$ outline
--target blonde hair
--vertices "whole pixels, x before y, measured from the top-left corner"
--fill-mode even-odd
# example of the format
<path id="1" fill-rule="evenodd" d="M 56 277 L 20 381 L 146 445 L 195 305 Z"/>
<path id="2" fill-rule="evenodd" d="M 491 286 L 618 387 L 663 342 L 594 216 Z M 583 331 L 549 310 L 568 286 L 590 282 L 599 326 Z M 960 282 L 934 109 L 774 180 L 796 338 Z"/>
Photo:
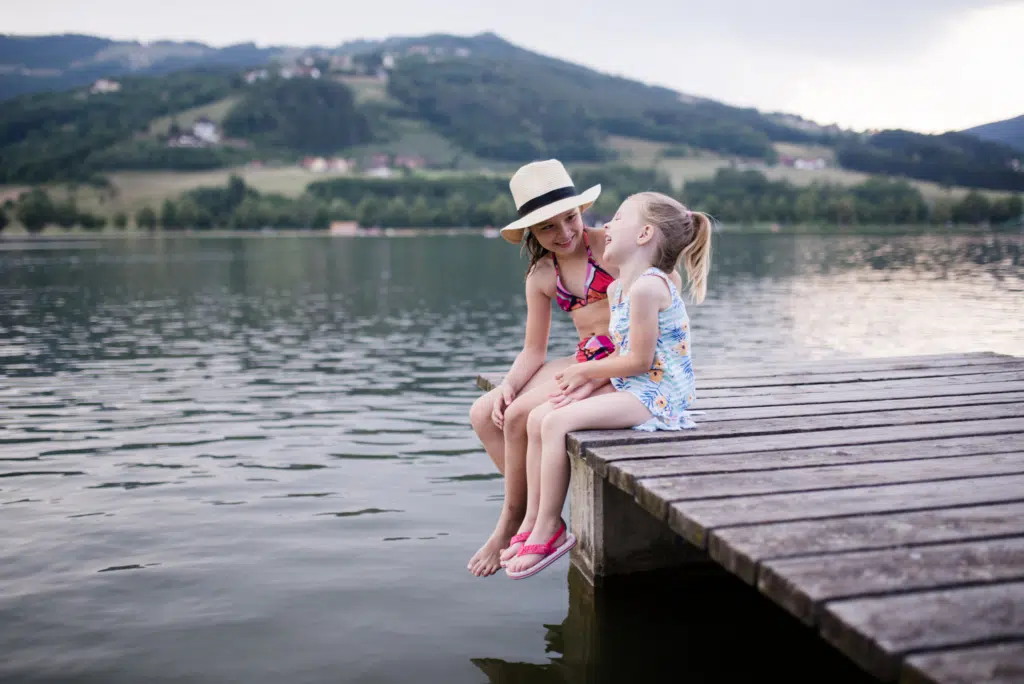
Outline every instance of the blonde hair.
<path id="1" fill-rule="evenodd" d="M 667 273 L 675 270 L 681 260 L 684 265 L 690 287 L 690 295 L 694 302 L 699 303 L 705 299 L 710 264 L 712 224 L 710 217 L 703 213 L 689 210 L 680 202 L 664 194 L 653 192 L 641 192 L 630 197 L 638 200 L 641 219 L 644 223 L 657 227 L 660 234 L 657 251 L 652 265 Z"/>

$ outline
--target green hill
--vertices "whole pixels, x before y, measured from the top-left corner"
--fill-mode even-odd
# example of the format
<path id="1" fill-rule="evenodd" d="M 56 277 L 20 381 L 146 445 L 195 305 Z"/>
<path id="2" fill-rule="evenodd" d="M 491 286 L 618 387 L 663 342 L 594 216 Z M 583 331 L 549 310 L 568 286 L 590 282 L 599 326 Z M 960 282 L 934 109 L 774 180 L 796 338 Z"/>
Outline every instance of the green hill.
<path id="1" fill-rule="evenodd" d="M 614 76 L 522 49 L 491 33 L 468 37 L 439 35 L 356 42 L 334 48 L 257 48 L 251 44 L 218 49 L 194 43 L 120 43 L 86 36 L 0 37 L 0 66 L 5 74 L 45 79 L 53 91 L 22 95 L 6 101 L 0 113 L 0 182 L 21 183 L 95 179 L 98 175 L 125 170 L 194 170 L 228 168 L 249 160 L 293 164 L 304 155 L 342 155 L 366 158 L 379 153 L 424 157 L 428 166 L 450 169 L 503 168 L 538 158 L 557 157 L 572 163 L 602 163 L 618 159 L 640 165 L 623 150 L 623 140 L 651 149 L 649 167 L 670 160 L 712 159 L 715 164 L 755 164 L 780 167 L 819 159 L 831 169 L 895 176 L 941 184 L 1014 191 L 1024 190 L 1024 175 L 1012 165 L 1020 153 L 1004 145 L 957 133 L 934 136 L 905 131 L 885 131 L 870 136 L 819 125 L 796 116 L 735 107 Z M 97 68 L 109 77 L 128 70 L 107 93 L 69 85 Z M 177 135 L 204 115 L 221 129 L 210 144 Z M 815 150 L 811 159 L 794 160 L 779 150 Z M 246 73 L 254 62 L 265 68 Z"/>
<path id="2" fill-rule="evenodd" d="M 193 42 L 161 41 L 147 44 L 131 41 L 115 41 L 98 37 L 72 34 L 41 36 L 21 36 L 0 34 L 0 101 L 24 94 L 65 90 L 88 85 L 100 78 L 116 78 L 131 75 L 146 75 L 163 74 L 188 68 L 223 66 L 237 68 L 261 65 L 287 52 L 285 48 L 260 48 L 250 43 L 217 48 Z"/>
<path id="3" fill-rule="evenodd" d="M 1024 115 L 967 129 L 961 132 L 990 142 L 998 143 L 1012 147 L 1019 151 L 1024 152 Z"/>

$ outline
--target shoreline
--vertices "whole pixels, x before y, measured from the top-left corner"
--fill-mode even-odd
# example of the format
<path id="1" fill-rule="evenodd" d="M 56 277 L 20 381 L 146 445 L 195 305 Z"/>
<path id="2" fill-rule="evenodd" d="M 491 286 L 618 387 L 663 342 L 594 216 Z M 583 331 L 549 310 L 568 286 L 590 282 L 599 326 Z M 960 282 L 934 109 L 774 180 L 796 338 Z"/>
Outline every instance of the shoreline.
<path id="1" fill-rule="evenodd" d="M 440 236 L 453 237 L 472 235 L 493 239 L 501 238 L 497 228 L 468 228 L 374 228 L 355 231 L 335 232 L 329 230 L 289 229 L 238 230 L 231 229 L 154 231 L 136 229 L 88 231 L 81 229 L 29 233 L 21 229 L 0 232 L 0 247 L 34 244 L 46 244 L 55 249 L 55 243 L 78 245 L 84 242 L 119 240 L 156 240 L 180 238 L 202 239 L 247 238 L 347 238 Z M 717 228 L 718 234 L 749 235 L 888 236 L 935 235 L 954 236 L 1005 235 L 1024 235 L 1024 225 L 1001 228 L 971 226 L 899 225 L 863 225 L 853 226 L 750 224 L 739 228 Z"/>

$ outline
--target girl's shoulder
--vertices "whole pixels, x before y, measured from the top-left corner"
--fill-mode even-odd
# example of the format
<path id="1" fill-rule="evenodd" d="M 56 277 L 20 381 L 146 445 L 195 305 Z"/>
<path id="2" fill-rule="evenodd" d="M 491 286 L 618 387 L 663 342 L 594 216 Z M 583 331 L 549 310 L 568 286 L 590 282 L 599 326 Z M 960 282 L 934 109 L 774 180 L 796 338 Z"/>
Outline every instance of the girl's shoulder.
<path id="1" fill-rule="evenodd" d="M 556 273 L 553 260 L 551 255 L 548 254 L 539 259 L 532 270 L 526 278 L 528 288 L 532 287 L 536 288 L 553 297 L 556 279 Z"/>

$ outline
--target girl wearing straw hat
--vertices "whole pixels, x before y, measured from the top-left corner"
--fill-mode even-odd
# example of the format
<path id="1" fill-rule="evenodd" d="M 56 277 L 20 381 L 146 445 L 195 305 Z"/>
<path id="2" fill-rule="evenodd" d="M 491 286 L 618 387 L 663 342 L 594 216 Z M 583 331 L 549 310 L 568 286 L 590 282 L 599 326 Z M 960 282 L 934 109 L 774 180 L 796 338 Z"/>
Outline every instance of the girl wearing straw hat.
<path id="1" fill-rule="evenodd" d="M 581 215 L 600 197 L 600 184 L 579 192 L 562 164 L 554 159 L 526 164 L 511 177 L 510 188 L 520 218 L 499 231 L 509 243 L 522 244 L 530 259 L 526 280 L 527 318 L 523 346 L 499 386 L 476 401 L 470 412 L 471 424 L 488 454 L 504 477 L 505 491 L 503 507 L 493 534 L 469 561 L 467 568 L 476 576 L 490 576 L 519 551 L 529 534 L 516 534 L 525 513 L 527 497 L 527 448 L 541 448 L 528 442 L 527 421 L 532 410 L 555 396 L 560 406 L 597 394 L 613 390 L 607 379 L 588 381 L 568 395 L 561 394 L 554 376 L 571 365 L 603 358 L 615 352 L 615 347 L 609 335 L 610 308 L 607 299 L 607 287 L 617 276 L 617 270 L 604 260 L 604 228 L 587 229 Z M 553 302 L 572 318 L 580 338 L 574 355 L 546 361 Z M 677 272 L 669 276 L 681 287 Z"/>

